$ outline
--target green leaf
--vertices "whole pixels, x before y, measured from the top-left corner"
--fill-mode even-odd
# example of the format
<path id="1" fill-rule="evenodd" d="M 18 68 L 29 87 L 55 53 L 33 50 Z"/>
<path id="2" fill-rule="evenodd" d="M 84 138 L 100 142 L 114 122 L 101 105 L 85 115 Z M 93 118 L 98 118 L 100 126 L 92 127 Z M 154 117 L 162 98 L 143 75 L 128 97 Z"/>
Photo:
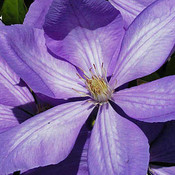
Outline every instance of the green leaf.
<path id="1" fill-rule="evenodd" d="M 4 2 L 4 0 L 0 0 L 0 12 L 2 7 L 2 6 Z"/>
<path id="2" fill-rule="evenodd" d="M 24 0 L 4 0 L 4 2 L 2 6 L 2 8 L 0 12 L 0 17 L 2 14 L 2 19 L 3 23 L 7 24 L 5 25 L 15 24 L 19 24 L 21 23 L 22 25 L 26 12 L 27 14 L 27 9 L 25 5 Z"/>

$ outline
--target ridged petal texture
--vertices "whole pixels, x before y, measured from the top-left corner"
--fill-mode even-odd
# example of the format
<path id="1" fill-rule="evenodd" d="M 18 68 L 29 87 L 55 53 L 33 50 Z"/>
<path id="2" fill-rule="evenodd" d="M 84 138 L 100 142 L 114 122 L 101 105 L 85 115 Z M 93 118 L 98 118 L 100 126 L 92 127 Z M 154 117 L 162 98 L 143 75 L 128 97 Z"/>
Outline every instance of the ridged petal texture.
<path id="1" fill-rule="evenodd" d="M 125 28 L 127 28 L 137 16 L 138 15 L 149 5 L 155 1 L 156 0 L 129 0 L 131 1 L 123 0 L 109 0 L 109 1 L 114 7 L 120 11 L 124 19 L 125 23 Z"/>
<path id="2" fill-rule="evenodd" d="M 53 0 L 53 2 L 46 16 L 44 27 L 46 34 L 50 37 L 57 40 L 63 39 L 71 30 L 77 27 L 82 27 L 90 30 L 94 30 L 96 29 L 107 25 L 114 20 L 119 13 L 110 3 L 102 0 L 95 1 L 93 0 L 63 0 L 65 1 L 59 0 Z"/>
<path id="3" fill-rule="evenodd" d="M 34 99 L 29 90 L 26 86 L 22 85 L 20 85 L 20 77 L 16 75 L 16 74 L 8 65 L 4 59 L 0 56 L 0 88 L 1 86 L 0 95 L 0 104 L 11 106 L 19 106 L 34 102 Z M 33 110 L 31 109 L 30 109 L 31 111 Z"/>
<path id="4" fill-rule="evenodd" d="M 31 116 L 18 108 L 16 108 L 9 106 L 0 104 L 0 133 L 4 132 L 11 129 L 12 128 L 18 125 L 30 117 L 31 117 Z"/>
<path id="5" fill-rule="evenodd" d="M 123 175 L 135 175 L 139 174 L 142 175 L 146 174 L 149 160 L 149 147 L 148 142 L 146 137 L 140 129 L 133 123 L 117 114 L 112 108 L 109 104 L 106 104 L 101 107 L 99 112 L 91 135 L 88 153 L 88 160 L 90 175 L 97 175 L 101 174 L 108 175 L 114 175 L 118 174 Z"/>
<path id="6" fill-rule="evenodd" d="M 174 109 L 175 103 L 175 76 L 169 76 L 161 79 L 157 80 L 134 87 L 119 91 L 119 92 L 115 93 L 113 98 L 114 98 L 115 103 L 120 106 L 125 113 L 130 117 L 146 122 L 164 122 L 175 119 L 175 107 Z"/>
<path id="7" fill-rule="evenodd" d="M 28 12 L 27 13 L 25 17 L 23 25 L 24 24 L 30 25 L 36 28 L 42 28 L 45 20 L 45 17 L 48 12 L 50 6 L 53 0 L 35 0 L 31 5 Z"/>
<path id="8" fill-rule="evenodd" d="M 165 62 L 171 51 L 174 45 L 175 41 L 175 0 L 158 0 L 145 9 L 135 20 L 130 26 L 126 32 L 123 40 L 122 45 L 116 66 L 115 68 L 114 75 L 111 80 L 111 84 L 114 84 L 117 80 L 117 87 L 128 82 L 133 80 L 147 75 L 152 73 L 158 69 Z"/>
<path id="9" fill-rule="evenodd" d="M 25 81 L 34 92 L 38 92 L 56 98 L 65 98 L 65 99 L 73 97 L 77 97 L 82 96 L 74 91 L 73 88 L 81 92 L 88 92 L 82 85 L 82 81 L 78 78 L 76 69 L 68 63 L 60 60 L 53 57 L 49 54 L 45 45 L 45 41 L 44 34 L 43 30 L 33 28 L 28 26 L 20 25 L 16 25 L 14 26 L 10 26 L 1 28 L 0 39 L 0 44 L 1 50 L 0 54 L 6 61 L 11 68 Z"/>
<path id="10" fill-rule="evenodd" d="M 174 175 L 175 173 L 175 166 L 169 167 L 154 166 L 152 166 L 150 171 L 152 174 L 153 175 Z"/>
<path id="11" fill-rule="evenodd" d="M 52 5 L 46 17 L 46 21 L 44 27 L 45 32 L 47 35 L 47 45 L 52 52 L 58 56 L 62 57 L 73 64 L 82 69 L 88 73 L 90 68 L 95 65 L 99 74 L 102 74 L 102 63 L 106 70 L 108 69 L 108 75 L 111 75 L 114 69 L 119 51 L 122 39 L 124 34 L 123 21 L 122 17 L 116 9 L 108 2 L 101 0 L 96 1 L 90 0 L 67 0 L 63 1 L 59 0 L 54 0 Z"/>
<path id="12" fill-rule="evenodd" d="M 76 27 L 76 28 L 71 30 L 67 36 L 62 40 L 54 40 L 50 38 L 47 39 L 47 45 L 52 52 L 57 55 L 61 57 L 62 57 L 76 66 L 79 67 L 88 73 L 89 73 L 89 69 L 93 67 L 94 64 L 99 74 L 102 74 L 102 63 L 107 72 L 110 76 L 113 72 L 117 61 L 117 57 L 120 49 L 121 43 L 124 33 L 123 25 L 123 21 L 121 15 L 118 15 L 112 22 L 104 27 L 99 28 L 95 30 L 91 30 L 84 28 L 80 27 Z"/>
<path id="13" fill-rule="evenodd" d="M 81 128 L 85 122 L 92 110 L 90 103 L 81 101 L 82 102 L 71 102 L 66 104 L 60 105 L 45 112 L 39 114 L 31 118 L 24 122 L 20 125 L 4 133 L 0 134 L 0 163 L 0 175 L 8 174 L 13 172 L 19 170 L 23 172 L 36 167 L 59 163 L 67 157 L 71 151 Z"/>
<path id="14" fill-rule="evenodd" d="M 87 161 L 87 152 L 89 143 L 90 131 L 89 132 L 86 126 L 83 126 L 83 127 L 80 132 L 75 144 L 71 152 L 67 158 L 63 161 L 56 165 L 50 165 L 45 167 L 41 167 L 34 169 L 28 171 L 22 174 L 23 175 L 64 175 L 89 175 L 89 173 Z"/>

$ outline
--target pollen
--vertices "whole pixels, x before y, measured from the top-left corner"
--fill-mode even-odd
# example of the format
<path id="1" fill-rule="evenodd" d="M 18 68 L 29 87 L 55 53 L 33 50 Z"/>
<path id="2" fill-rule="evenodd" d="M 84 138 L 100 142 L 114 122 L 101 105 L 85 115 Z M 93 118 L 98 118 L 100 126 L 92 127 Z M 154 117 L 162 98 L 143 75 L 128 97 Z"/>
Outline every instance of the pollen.
<path id="1" fill-rule="evenodd" d="M 94 75 L 94 76 L 91 77 L 91 79 L 86 79 L 86 85 L 88 89 L 91 94 L 91 95 L 94 99 L 95 100 L 98 102 L 104 102 L 108 101 L 109 97 L 110 99 L 111 93 L 110 88 L 108 86 L 107 82 L 105 82 L 105 81 L 102 77 L 98 76 L 98 77 Z"/>
<path id="2" fill-rule="evenodd" d="M 78 76 L 82 79 L 85 84 L 85 85 L 89 92 L 89 96 L 97 103 L 101 104 L 108 101 L 111 97 L 113 93 L 113 90 L 109 87 L 108 82 L 106 76 L 106 72 L 102 63 L 101 68 L 101 76 L 100 74 L 97 70 L 95 65 L 92 66 L 94 67 L 89 69 L 90 74 L 87 73 L 82 70 L 84 74 L 82 78 L 79 74 Z"/>

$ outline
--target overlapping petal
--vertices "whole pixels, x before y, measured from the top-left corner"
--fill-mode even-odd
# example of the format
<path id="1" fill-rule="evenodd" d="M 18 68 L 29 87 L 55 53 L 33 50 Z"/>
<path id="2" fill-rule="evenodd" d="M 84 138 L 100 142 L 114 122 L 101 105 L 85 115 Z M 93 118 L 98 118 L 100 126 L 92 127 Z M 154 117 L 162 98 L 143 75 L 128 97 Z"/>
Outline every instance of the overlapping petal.
<path id="1" fill-rule="evenodd" d="M 116 92 L 113 97 L 116 104 L 120 106 L 126 114 L 133 118 L 143 121 L 148 122 L 163 122 L 175 119 L 175 107 L 174 109 L 175 103 L 175 76 L 169 76 L 158 80 L 127 89 Z"/>
<path id="2" fill-rule="evenodd" d="M 162 131 L 164 126 L 164 123 L 150 123 L 144 122 L 130 118 L 129 117 L 130 121 L 131 121 L 135 123 L 143 132 L 146 136 L 148 140 L 149 144 L 151 144 L 159 135 Z"/>
<path id="3" fill-rule="evenodd" d="M 35 0 L 31 5 L 28 12 L 25 17 L 24 22 L 24 24 L 30 25 L 37 28 L 42 28 L 45 20 L 45 17 L 53 0 Z"/>
<path id="4" fill-rule="evenodd" d="M 4 133 L 0 134 L 0 163 L 0 172 L 3 174 L 7 174 L 19 170 L 23 172 L 30 169 L 41 166 L 44 166 L 52 164 L 56 164 L 65 159 L 71 151 L 81 128 L 91 111 L 91 104 L 87 102 L 81 102 L 77 102 L 69 103 L 62 105 L 58 106 L 40 114 L 24 122 L 20 125 Z"/>
<path id="5" fill-rule="evenodd" d="M 96 120 L 91 136 L 89 145 L 88 158 L 89 170 L 91 175 L 107 174 L 114 175 L 119 174 L 123 175 L 127 175 L 146 174 L 149 160 L 149 149 L 148 142 L 146 137 L 138 127 L 133 123 L 126 119 L 122 117 L 114 111 L 110 105 L 106 104 L 101 107 Z"/>
<path id="6" fill-rule="evenodd" d="M 153 174 L 151 175 L 174 175 L 175 173 L 175 166 L 169 167 L 154 166 L 151 166 L 151 170 L 149 171 Z"/>
<path id="7" fill-rule="evenodd" d="M 109 1 L 114 7 L 120 11 L 124 19 L 125 23 L 125 27 L 127 28 L 136 17 L 141 12 L 149 5 L 156 0 L 129 0 L 131 1 L 123 0 L 109 0 Z"/>
<path id="8" fill-rule="evenodd" d="M 173 47 L 175 42 L 175 32 L 174 34 L 175 26 L 175 0 L 160 0 L 153 3 L 142 12 L 130 26 L 127 31 L 125 35 L 123 40 L 121 49 L 115 71 L 114 70 L 114 75 L 112 78 L 111 84 L 113 84 L 117 81 L 117 87 L 125 83 L 130 81 L 144 76 L 150 74 L 155 71 L 164 63 Z"/>
<path id="9" fill-rule="evenodd" d="M 171 122 L 166 123 L 164 129 L 157 139 L 152 143 L 150 151 L 150 161 L 153 162 L 160 162 L 171 163 L 175 163 L 175 133 L 175 122 L 173 121 L 169 121 Z"/>
<path id="10" fill-rule="evenodd" d="M 0 19 L 0 26 L 4 26 L 4 25 Z"/>
<path id="11" fill-rule="evenodd" d="M 5 61 L 5 60 L 0 57 L 0 104 L 11 106 L 22 106 L 23 104 L 23 108 L 28 109 L 32 112 L 35 109 L 31 106 L 34 101 L 34 99 L 31 93 L 27 87 L 25 86 L 20 85 L 20 79 L 13 70 L 9 67 Z M 31 105 L 26 105 L 25 107 L 25 104 L 28 104 L 31 103 Z"/>
<path id="12" fill-rule="evenodd" d="M 117 16 L 119 12 L 108 2 L 101 0 L 96 1 L 92 0 L 67 0 L 61 1 L 63 0 L 53 0 L 53 2 L 46 17 L 46 20 L 44 26 L 45 31 L 47 35 L 53 39 L 59 40 L 64 38 L 71 30 L 77 27 L 81 27 L 92 30 L 105 26 L 114 20 L 116 16 Z"/>
<path id="13" fill-rule="evenodd" d="M 80 94 L 75 92 L 75 90 L 82 92 L 87 92 L 87 90 L 81 85 L 82 81 L 78 77 L 76 74 L 77 72 L 75 68 L 67 62 L 56 59 L 49 54 L 45 45 L 45 41 L 42 30 L 20 25 L 15 25 L 17 26 L 12 26 L 1 28 L 0 39 L 1 54 L 8 64 L 29 86 L 34 92 L 39 92 L 52 97 L 57 98 L 67 98 L 80 96 Z"/>
<path id="14" fill-rule="evenodd" d="M 122 15 L 118 15 L 112 22 L 104 27 L 99 28 L 95 30 L 91 30 L 80 27 L 77 27 L 70 32 L 63 40 L 55 41 L 57 40 L 48 39 L 47 45 L 52 51 L 53 52 L 57 55 L 64 58 L 73 64 L 79 67 L 85 71 L 90 74 L 89 69 L 95 65 L 97 70 L 101 75 L 102 73 L 102 63 L 106 70 L 108 70 L 108 75 L 112 74 L 116 64 L 117 59 L 116 58 L 118 55 L 120 49 L 121 43 L 124 33 L 123 24 L 123 20 L 121 16 Z"/>
<path id="15" fill-rule="evenodd" d="M 11 129 L 12 128 L 18 125 L 28 118 L 31 117 L 30 115 L 21 110 L 17 108 L 13 108 L 13 107 L 0 104 L 0 133 L 4 132 Z"/>
<path id="16" fill-rule="evenodd" d="M 88 171 L 87 158 L 87 151 L 88 149 L 90 132 L 87 129 L 84 125 L 80 132 L 73 149 L 72 150 L 68 157 L 63 161 L 56 165 L 50 165 L 45 167 L 41 167 L 27 171 L 21 175 L 49 175 L 56 175 L 60 174 L 71 175 L 89 175 Z"/>

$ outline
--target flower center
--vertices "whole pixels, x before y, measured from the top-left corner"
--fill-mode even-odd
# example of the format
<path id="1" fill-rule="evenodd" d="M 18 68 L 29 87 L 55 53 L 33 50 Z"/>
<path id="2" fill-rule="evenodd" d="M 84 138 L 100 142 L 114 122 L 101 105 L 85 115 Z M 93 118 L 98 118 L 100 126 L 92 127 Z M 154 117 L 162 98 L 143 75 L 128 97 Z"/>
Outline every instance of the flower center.
<path id="1" fill-rule="evenodd" d="M 86 79 L 86 83 L 85 83 L 94 100 L 96 100 L 98 102 L 106 102 L 111 98 L 112 92 L 109 87 L 107 82 L 101 77 L 99 76 L 94 75 L 90 78 L 92 79 Z"/>
<path id="2" fill-rule="evenodd" d="M 113 93 L 113 91 L 109 86 L 106 76 L 106 72 L 102 63 L 101 69 L 102 75 L 99 74 L 97 70 L 95 65 L 92 66 L 94 66 L 93 70 L 91 67 L 89 70 L 90 74 L 89 75 L 85 72 L 82 70 L 84 74 L 82 77 L 78 74 L 78 76 L 82 79 L 86 86 L 90 94 L 90 97 L 98 103 L 103 103 L 108 101 L 111 97 Z"/>

